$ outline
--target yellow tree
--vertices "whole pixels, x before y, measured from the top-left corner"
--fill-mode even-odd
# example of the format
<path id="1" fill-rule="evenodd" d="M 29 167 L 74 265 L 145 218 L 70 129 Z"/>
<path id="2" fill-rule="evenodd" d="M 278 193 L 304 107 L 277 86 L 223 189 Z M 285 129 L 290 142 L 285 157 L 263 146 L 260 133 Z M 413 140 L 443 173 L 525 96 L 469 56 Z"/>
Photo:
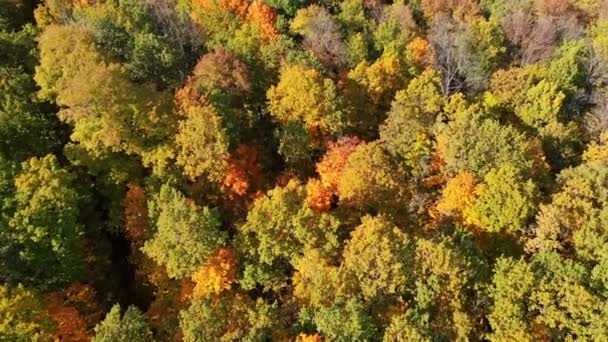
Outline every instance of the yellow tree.
<path id="1" fill-rule="evenodd" d="M 212 295 L 218 295 L 223 291 L 231 288 L 237 277 L 236 273 L 237 269 L 236 258 L 234 253 L 230 248 L 220 247 L 209 257 L 198 271 L 192 275 L 192 279 L 196 284 L 193 290 L 193 296 L 203 298 Z"/>
<path id="2" fill-rule="evenodd" d="M 291 65 L 283 67 L 281 71 L 280 79 L 278 84 L 269 88 L 267 93 L 269 109 L 274 118 L 283 125 L 292 122 L 302 122 L 310 132 L 334 133 L 340 131 L 343 126 L 342 113 L 340 109 L 340 100 L 335 86 L 332 80 L 324 77 L 315 69 L 310 69 L 300 65 Z"/>

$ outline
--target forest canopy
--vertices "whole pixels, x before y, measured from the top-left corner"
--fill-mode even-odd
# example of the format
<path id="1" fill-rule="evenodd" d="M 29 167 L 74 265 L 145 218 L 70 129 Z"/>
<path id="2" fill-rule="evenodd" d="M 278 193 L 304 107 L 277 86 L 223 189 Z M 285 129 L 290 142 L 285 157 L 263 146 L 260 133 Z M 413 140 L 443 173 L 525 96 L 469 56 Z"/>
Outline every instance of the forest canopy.
<path id="1" fill-rule="evenodd" d="M 608 341 L 608 2 L 601 0 L 0 0 L 0 341 L 190 342 L 225 341 Z"/>

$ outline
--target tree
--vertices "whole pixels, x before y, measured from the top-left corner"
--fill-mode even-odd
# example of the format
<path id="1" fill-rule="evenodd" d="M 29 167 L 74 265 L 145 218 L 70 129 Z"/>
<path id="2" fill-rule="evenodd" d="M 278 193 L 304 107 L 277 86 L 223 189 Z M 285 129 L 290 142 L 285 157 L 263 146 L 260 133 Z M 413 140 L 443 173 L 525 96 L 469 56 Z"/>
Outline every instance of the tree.
<path id="1" fill-rule="evenodd" d="M 406 79 L 405 67 L 396 54 L 391 52 L 387 52 L 370 64 L 366 59 L 349 71 L 343 86 L 346 104 L 348 109 L 347 116 L 350 125 L 357 134 L 372 137 L 376 135 L 378 127 L 386 117 L 385 113 L 394 97 L 396 92 L 404 87 Z"/>
<path id="2" fill-rule="evenodd" d="M 140 246 L 151 236 L 148 221 L 148 216 L 147 199 L 145 191 L 141 186 L 134 184 L 129 184 L 128 187 L 129 188 L 125 195 L 123 202 L 124 212 L 124 228 L 128 239 L 133 245 Z"/>
<path id="3" fill-rule="evenodd" d="M 204 176 L 213 181 L 220 182 L 223 180 L 227 165 L 228 153 L 228 142 L 225 130 L 222 124 L 222 119 L 212 105 L 207 104 L 203 106 L 196 106 L 188 107 L 183 113 L 183 118 L 179 123 L 177 133 L 175 137 L 176 153 L 176 163 L 183 168 L 184 174 L 193 179 Z"/>
<path id="4" fill-rule="evenodd" d="M 152 239 L 148 240 L 143 246 L 142 251 L 159 264 L 166 267 L 168 275 L 172 278 L 183 278 L 194 273 L 213 252 L 218 247 L 226 241 L 226 233 L 220 230 L 221 222 L 217 211 L 206 207 L 201 208 L 190 202 L 177 190 L 167 185 L 163 185 L 160 190 L 151 209 L 152 219 L 156 223 L 157 231 Z"/>
<path id="5" fill-rule="evenodd" d="M 367 300 L 390 296 L 397 296 L 404 293 L 411 281 L 410 275 L 412 252 L 408 237 L 397 227 L 388 222 L 386 218 L 380 216 L 376 217 L 366 216 L 362 218 L 361 223 L 353 232 L 350 240 L 346 243 L 343 255 L 344 260 L 342 266 L 346 272 L 350 274 L 356 279 L 362 295 Z"/>
<path id="6" fill-rule="evenodd" d="M 401 54 L 406 43 L 411 37 L 417 28 L 416 23 L 409 7 L 405 3 L 398 2 L 386 7 L 380 21 L 373 31 L 374 39 L 375 50 Z"/>
<path id="7" fill-rule="evenodd" d="M 20 282 L 39 286 L 43 288 L 63 285 L 82 276 L 82 244 L 83 227 L 80 222 L 79 211 L 84 199 L 76 187 L 76 177 L 66 169 L 62 168 L 54 155 L 49 155 L 43 158 L 33 158 L 23 163 L 22 170 L 14 180 L 15 193 L 9 207 L 5 207 L 4 212 L 8 220 L 8 226 L 3 229 L 2 237 L 5 242 L 2 252 L 2 278 L 12 283 Z"/>
<path id="8" fill-rule="evenodd" d="M 547 18 L 535 18 L 523 8 L 518 10 L 513 11 L 505 16 L 502 21 L 502 25 L 507 41 L 513 46 L 517 47 L 514 52 L 521 65 L 531 64 L 542 60 L 548 57 L 552 52 L 558 39 L 554 24 Z"/>
<path id="9" fill-rule="evenodd" d="M 90 336 L 87 330 L 87 323 L 84 316 L 82 314 L 69 300 L 65 294 L 61 292 L 54 292 L 47 295 L 45 299 L 48 314 L 53 321 L 56 327 L 54 334 L 54 339 L 63 339 L 78 342 L 83 342 L 90 341 Z"/>
<path id="10" fill-rule="evenodd" d="M 315 69 L 309 69 L 299 65 L 293 65 L 282 68 L 279 84 L 269 87 L 267 94 L 269 109 L 274 118 L 283 125 L 293 122 L 302 122 L 310 132 L 332 133 L 339 132 L 342 128 L 342 113 L 340 109 L 340 103 L 336 87 L 331 79 L 325 78 Z"/>
<path id="11" fill-rule="evenodd" d="M 363 142 L 357 137 L 345 137 L 333 142 L 329 142 L 327 150 L 322 159 L 317 164 L 316 168 L 320 178 L 320 181 L 324 188 L 329 192 L 337 195 L 337 187 L 343 171 L 349 157 L 356 149 L 358 145 Z"/>
<path id="12" fill-rule="evenodd" d="M 329 215 L 313 212 L 305 203 L 306 194 L 305 189 L 301 184 L 293 180 L 282 187 L 277 187 L 255 201 L 247 216 L 247 220 L 239 229 L 237 237 L 237 250 L 244 256 L 243 279 L 239 282 L 243 288 L 254 288 L 258 283 L 266 289 L 279 289 L 284 286 L 290 267 L 305 248 L 318 248 L 328 254 L 334 253 L 338 243 L 336 235 L 340 225 L 339 221 Z"/>
<path id="13" fill-rule="evenodd" d="M 383 342 L 394 342 L 406 340 L 414 342 L 427 342 L 432 341 L 422 333 L 411 321 L 407 314 L 402 314 L 392 318 L 390 324 L 385 331 L 383 338 Z"/>
<path id="14" fill-rule="evenodd" d="M 530 292 L 534 285 L 534 275 L 531 270 L 529 265 L 522 260 L 515 260 L 507 258 L 499 258 L 496 263 L 492 286 L 490 290 L 490 295 L 493 300 L 493 306 L 491 311 L 488 315 L 488 319 L 493 329 L 490 339 L 496 341 L 501 341 L 507 339 L 528 340 L 532 339 L 529 322 L 526 318 L 526 313 L 527 309 L 524 300 L 530 296 Z"/>
<path id="15" fill-rule="evenodd" d="M 350 294 L 350 282 L 346 280 L 345 274 L 338 266 L 330 264 L 330 261 L 322 255 L 318 249 L 307 249 L 300 258 L 298 258 L 294 264 L 295 271 L 292 278 L 293 284 L 294 297 L 308 307 L 315 309 L 322 307 L 329 307 L 341 298 L 343 298 Z"/>
<path id="16" fill-rule="evenodd" d="M 51 340 L 54 327 L 39 297 L 34 293 L 26 289 L 20 285 L 16 287 L 11 287 L 3 284 L 0 288 L 0 339 L 11 341 L 44 341 Z"/>
<path id="17" fill-rule="evenodd" d="M 23 68 L 0 67 L 0 113 L 0 118 L 4 123 L 0 129 L 0 150 L 5 155 L 20 160 L 29 155 L 43 155 L 57 145 L 56 123 L 48 113 L 46 113 L 42 105 L 32 100 L 31 95 L 37 90 L 32 77 L 24 72 Z"/>
<path id="18" fill-rule="evenodd" d="M 307 130 L 303 124 L 297 122 L 293 122 L 285 125 L 277 130 L 276 135 L 278 136 L 279 142 L 278 152 L 282 155 L 288 165 L 294 169 L 301 170 L 305 173 L 313 169 L 313 146 Z"/>
<path id="19" fill-rule="evenodd" d="M 475 177 L 470 172 L 461 172 L 449 179 L 442 191 L 442 195 L 437 204 L 437 208 L 441 213 L 454 216 L 461 218 L 463 213 L 471 204 L 475 199 L 476 184 L 477 184 Z"/>
<path id="20" fill-rule="evenodd" d="M 260 28 L 264 35 L 268 40 L 272 40 L 276 39 L 279 34 L 275 26 L 277 15 L 273 8 L 268 5 L 264 2 L 260 0 L 252 2 L 248 8 L 247 19 L 250 22 L 256 25 Z"/>
<path id="21" fill-rule="evenodd" d="M 516 105 L 515 112 L 520 119 L 526 124 L 536 129 L 540 129 L 550 123 L 558 122 L 565 95 L 561 92 L 556 84 L 542 80 L 536 85 L 528 89 L 524 98 Z"/>
<path id="22" fill-rule="evenodd" d="M 529 146 L 523 134 L 510 126 L 501 124 L 493 119 L 475 119 L 474 114 L 464 111 L 444 127 L 440 127 L 437 137 L 437 148 L 446 163 L 446 169 L 454 172 L 469 171 L 479 177 L 484 177 L 490 169 L 498 167 L 502 164 L 509 163 L 521 170 L 528 170 L 532 164 L 528 158 Z M 477 112 L 480 109 L 472 109 Z"/>
<path id="23" fill-rule="evenodd" d="M 480 13 L 479 5 L 476 1 L 466 0 L 460 0 L 456 1 L 450 0 L 421 0 L 420 7 L 425 19 L 430 22 L 439 20 L 446 16 L 452 16 L 457 18 L 468 19 Z"/>
<path id="24" fill-rule="evenodd" d="M 203 265 L 197 272 L 193 274 L 192 278 L 196 285 L 193 290 L 193 296 L 200 298 L 204 298 L 213 295 L 219 295 L 222 291 L 229 290 L 237 279 L 236 270 L 237 272 L 236 256 L 232 250 L 224 247 L 220 247 L 207 259 Z"/>
<path id="25" fill-rule="evenodd" d="M 475 16 L 466 21 L 461 22 L 448 17 L 438 18 L 432 22 L 431 32 L 429 39 L 435 51 L 435 65 L 443 75 L 442 92 L 446 97 L 461 89 L 465 84 L 473 91 L 484 90 L 486 81 L 492 70 L 497 64 L 505 51 L 502 32 L 496 20 Z"/>
<path id="26" fill-rule="evenodd" d="M 345 63 L 345 49 L 341 33 L 341 29 L 326 9 L 317 5 L 312 5 L 306 8 L 298 11 L 290 26 L 291 30 L 296 33 L 304 36 L 303 47 L 308 49 L 326 66 L 338 68 Z"/>
<path id="27" fill-rule="evenodd" d="M 95 326 L 95 335 L 92 339 L 93 342 L 115 342 L 128 340 L 137 342 L 152 341 L 152 333 L 142 313 L 135 306 L 129 306 L 121 318 L 121 310 L 119 304 L 115 304 L 103 320 Z"/>
<path id="28" fill-rule="evenodd" d="M 175 97 L 179 107 L 183 111 L 187 111 L 189 107 L 204 107 L 211 104 L 221 117 L 222 123 L 230 142 L 233 146 L 239 142 L 242 134 L 253 123 L 253 119 L 242 108 L 251 94 L 251 82 L 247 65 L 232 53 L 222 48 L 217 48 L 212 52 L 208 53 L 201 57 L 184 86 L 177 91 Z"/>
<path id="29" fill-rule="evenodd" d="M 499 341 L 505 338 L 511 339 L 515 336 L 521 340 L 550 338 L 554 336 L 559 336 L 568 339 L 578 337 L 593 339 L 604 335 L 606 330 L 605 319 L 607 313 L 602 301 L 594 292 L 590 291 L 586 282 L 588 274 L 584 266 L 571 260 L 567 260 L 554 253 L 543 253 L 535 255 L 529 263 L 522 260 L 503 259 L 498 262 L 490 292 L 494 303 L 489 319 L 494 331 L 489 339 Z"/>
<path id="30" fill-rule="evenodd" d="M 200 45 L 200 35 L 196 31 L 192 22 L 188 16 L 180 12 L 174 2 L 165 0 L 153 1 L 135 1 L 129 0 L 114 2 L 93 2 L 89 4 L 87 0 L 82 0 L 86 2 L 86 6 L 76 6 L 73 12 L 75 21 L 82 25 L 90 28 L 95 35 L 97 45 L 104 52 L 123 63 L 130 80 L 139 83 L 145 83 L 152 82 L 163 88 L 180 84 L 186 73 L 193 64 L 197 56 Z"/>
<path id="31" fill-rule="evenodd" d="M 405 90 L 397 92 L 386 121 L 380 128 L 380 137 L 385 143 L 388 152 L 402 161 L 411 170 L 418 170 L 424 158 L 429 158 L 432 148 L 432 129 L 435 123 L 437 115 L 442 108 L 443 100 L 440 91 L 440 78 L 437 72 L 431 69 L 427 69 L 419 76 L 411 81 Z"/>
<path id="32" fill-rule="evenodd" d="M 433 240 L 420 238 L 416 242 L 416 246 L 413 269 L 415 282 L 415 288 L 412 292 L 413 296 L 413 304 L 408 313 L 411 315 L 412 323 L 422 332 L 436 339 L 442 339 L 451 336 L 455 339 L 464 339 L 473 331 L 475 319 L 473 315 L 474 311 L 469 307 L 476 297 L 474 281 L 477 272 L 483 270 L 482 264 L 477 264 L 473 267 L 474 260 L 471 256 L 471 250 L 464 249 L 456 238 L 443 237 Z"/>
<path id="33" fill-rule="evenodd" d="M 348 158 L 338 181 L 337 188 L 341 203 L 357 208 L 389 212 L 403 208 L 407 201 L 407 184 L 404 176 L 391 162 L 389 157 L 378 142 L 358 145 L 356 149 Z"/>
<path id="34" fill-rule="evenodd" d="M 433 51 L 431 45 L 425 38 L 419 37 L 414 37 L 406 46 L 406 57 L 408 61 L 413 64 L 420 69 L 423 70 L 433 65 L 434 60 Z"/>
<path id="35" fill-rule="evenodd" d="M 567 169 L 560 173 L 557 180 L 557 191 L 552 195 L 550 204 L 541 205 L 536 220 L 536 226 L 534 230 L 534 236 L 528 243 L 527 247 L 534 251 L 554 251 L 565 253 L 573 249 L 580 256 L 595 263 L 599 262 L 604 259 L 605 252 L 603 244 L 608 237 L 604 232 L 607 222 L 604 190 L 608 177 L 608 169 L 600 161 L 586 163 L 575 168 Z"/>
<path id="36" fill-rule="evenodd" d="M 463 86 L 463 82 L 458 65 L 458 46 L 456 43 L 456 24 L 449 18 L 444 17 L 433 21 L 428 37 L 430 43 L 433 48 L 435 58 L 434 61 L 434 67 L 441 73 L 442 77 L 441 90 L 444 97 L 448 96 L 459 91 Z"/>
<path id="37" fill-rule="evenodd" d="M 184 342 L 207 341 L 255 341 L 272 339 L 273 334 L 278 333 L 281 321 L 275 306 L 264 302 L 260 299 L 255 302 L 244 295 L 236 293 L 228 293 L 216 299 L 194 299 L 188 308 L 180 312 L 180 324 Z"/>
<path id="38" fill-rule="evenodd" d="M 319 309 L 315 316 L 314 321 L 320 332 L 325 336 L 333 341 L 366 341 L 371 339 L 377 334 L 378 329 L 372 317 L 362 302 L 354 297 L 350 299 L 339 301 L 333 306 Z"/>
<path id="39" fill-rule="evenodd" d="M 467 222 L 478 226 L 490 232 L 505 232 L 511 234 L 525 234 L 528 223 L 535 212 L 537 192 L 536 185 L 530 180 L 526 180 L 516 168 L 508 164 L 503 164 L 497 169 L 490 170 L 484 178 L 484 182 L 477 186 L 475 198 L 464 211 Z"/>
<path id="40" fill-rule="evenodd" d="M 457 36 L 456 40 L 458 56 L 458 66 L 467 83 L 468 89 L 479 90 L 484 89 L 488 78 L 493 70 L 500 61 L 506 50 L 503 43 L 504 39 L 502 31 L 498 22 L 494 18 L 486 19 L 482 17 L 473 17 L 465 26 Z"/>
<path id="41" fill-rule="evenodd" d="M 51 26 L 46 29 L 40 39 L 41 61 L 36 70 L 35 80 L 41 88 L 40 94 L 43 98 L 56 101 L 62 108 L 58 115 L 61 120 L 73 126 L 72 140 L 80 143 L 88 150 L 98 155 L 108 152 L 125 152 L 133 154 L 142 154 L 163 142 L 174 132 L 174 119 L 170 114 L 172 107 L 168 93 L 159 92 L 149 85 L 135 85 L 129 81 L 120 65 L 115 63 L 106 63 L 105 58 L 96 50 L 92 33 L 83 27 L 72 26 Z M 162 127 L 158 126 L 159 121 L 166 123 Z"/>

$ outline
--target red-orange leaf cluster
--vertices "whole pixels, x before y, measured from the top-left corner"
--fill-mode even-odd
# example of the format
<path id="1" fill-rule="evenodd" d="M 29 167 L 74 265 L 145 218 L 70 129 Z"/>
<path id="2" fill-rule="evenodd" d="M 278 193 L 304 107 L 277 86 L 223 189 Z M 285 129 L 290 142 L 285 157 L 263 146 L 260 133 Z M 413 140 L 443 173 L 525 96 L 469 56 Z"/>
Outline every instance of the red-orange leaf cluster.
<path id="1" fill-rule="evenodd" d="M 74 307 L 65 303 L 64 297 L 59 293 L 52 293 L 47 296 L 46 302 L 49 315 L 56 325 L 55 338 L 60 341 L 83 342 L 87 342 L 91 339 L 87 332 L 87 327 L 85 321 L 78 310 Z"/>
<path id="2" fill-rule="evenodd" d="M 259 154 L 256 149 L 246 145 L 239 145 L 234 152 L 228 162 L 228 167 L 226 175 L 223 182 L 224 187 L 231 195 L 231 197 L 243 197 L 251 190 L 253 186 L 259 186 L 262 182 L 262 175 L 259 160 Z"/>

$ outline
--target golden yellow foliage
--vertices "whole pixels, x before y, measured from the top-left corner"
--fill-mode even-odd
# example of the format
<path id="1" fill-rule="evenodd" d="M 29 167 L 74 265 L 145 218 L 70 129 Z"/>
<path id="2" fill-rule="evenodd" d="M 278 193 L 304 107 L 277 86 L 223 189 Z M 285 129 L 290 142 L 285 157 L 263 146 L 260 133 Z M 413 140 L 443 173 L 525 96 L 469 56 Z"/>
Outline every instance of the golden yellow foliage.
<path id="1" fill-rule="evenodd" d="M 296 342 L 321 342 L 322 340 L 321 336 L 318 334 L 311 335 L 305 334 L 299 334 L 296 338 Z"/>
<path id="2" fill-rule="evenodd" d="M 602 133 L 599 139 L 599 142 L 592 142 L 584 153 L 583 156 L 583 160 L 588 163 L 595 162 L 601 162 L 608 163 L 608 131 Z"/>
<path id="3" fill-rule="evenodd" d="M 229 290 L 236 278 L 236 258 L 233 251 L 229 248 L 221 247 L 212 255 L 208 259 L 198 272 L 191 277 L 196 284 L 193 290 L 193 296 L 201 298 L 219 294 L 225 290 Z"/>
<path id="4" fill-rule="evenodd" d="M 437 209 L 442 213 L 448 215 L 460 216 L 473 199 L 474 199 L 475 195 L 476 182 L 474 176 L 468 172 L 462 172 L 450 179 L 448 181 L 443 191 L 442 196 L 437 204 Z"/>

